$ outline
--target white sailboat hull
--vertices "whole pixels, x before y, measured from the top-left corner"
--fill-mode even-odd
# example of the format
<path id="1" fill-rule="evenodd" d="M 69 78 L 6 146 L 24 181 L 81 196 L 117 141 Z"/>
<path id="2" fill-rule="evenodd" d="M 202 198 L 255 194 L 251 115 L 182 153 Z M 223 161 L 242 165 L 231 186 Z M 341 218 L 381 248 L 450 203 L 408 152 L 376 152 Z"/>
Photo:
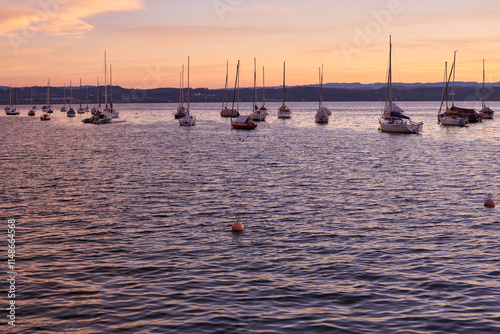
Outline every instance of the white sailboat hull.
<path id="1" fill-rule="evenodd" d="M 380 128 L 381 132 L 404 133 L 420 133 L 424 127 L 422 122 L 418 123 L 414 123 L 403 119 L 396 119 L 392 120 L 391 119 L 387 120 L 379 120 Z"/>
<path id="2" fill-rule="evenodd" d="M 451 115 L 441 114 L 437 116 L 439 121 L 442 125 L 453 126 L 467 126 L 469 122 L 468 123 L 468 119 L 461 117 L 457 115 Z"/>
<path id="3" fill-rule="evenodd" d="M 257 121 L 265 121 L 267 115 L 265 111 L 258 110 L 251 114 L 251 116 L 252 120 Z"/>
<path id="4" fill-rule="evenodd" d="M 278 114 L 278 118 L 291 118 L 292 116 L 291 111 L 279 111 Z"/>
<path id="5" fill-rule="evenodd" d="M 188 115 L 185 116 L 179 119 L 179 122 L 181 126 L 195 126 L 196 122 L 196 118 L 193 116 L 188 114 Z"/>
<path id="6" fill-rule="evenodd" d="M 292 117 L 292 113 L 290 109 L 286 106 L 284 105 L 278 110 L 277 117 L 280 118 L 290 118 Z"/>

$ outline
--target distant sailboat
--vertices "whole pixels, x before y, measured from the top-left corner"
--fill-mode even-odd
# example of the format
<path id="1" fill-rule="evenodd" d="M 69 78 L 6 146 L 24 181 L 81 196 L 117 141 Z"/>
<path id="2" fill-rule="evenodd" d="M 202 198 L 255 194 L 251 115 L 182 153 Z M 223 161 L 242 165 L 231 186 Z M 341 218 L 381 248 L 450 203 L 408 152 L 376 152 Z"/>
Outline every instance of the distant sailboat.
<path id="1" fill-rule="evenodd" d="M 72 107 L 72 84 L 70 80 L 70 95 L 69 110 L 67 112 L 67 117 L 75 117 L 76 115 L 76 113 Z"/>
<path id="2" fill-rule="evenodd" d="M 438 114 L 438 123 L 441 123 L 442 125 L 455 126 L 465 126 L 469 124 L 469 118 L 463 115 L 463 111 L 474 112 L 474 109 L 469 109 L 457 107 L 454 105 L 455 99 L 455 76 L 456 54 L 456 50 L 454 53 L 454 61 L 452 66 L 450 72 L 448 79 L 446 79 L 447 71 L 447 63 L 445 63 L 445 87 L 443 90 L 443 94 L 440 108 Z M 449 84 L 453 74 L 453 85 L 451 95 L 453 96 L 452 101 L 452 106 L 450 109 L 448 106 L 448 90 Z M 446 100 L 446 111 L 442 113 L 441 112 L 445 98 Z"/>
<path id="3" fill-rule="evenodd" d="M 288 106 L 286 106 L 285 101 L 285 61 L 283 64 L 283 86 L 282 101 L 282 105 L 279 109 L 277 115 L 278 118 L 291 118 L 292 114 L 292 112 Z"/>
<path id="4" fill-rule="evenodd" d="M 195 126 L 196 124 L 196 117 L 190 114 L 190 71 L 189 73 L 190 66 L 190 62 L 189 57 L 188 55 L 187 76 L 187 104 L 186 115 L 178 120 L 181 126 Z"/>
<path id="5" fill-rule="evenodd" d="M 51 108 L 51 102 L 50 83 L 50 79 L 48 79 L 47 88 L 47 105 L 45 105 L 42 107 L 42 111 L 45 113 L 39 118 L 43 121 L 52 119 L 51 118 L 49 114 L 54 112 L 53 111 Z"/>
<path id="6" fill-rule="evenodd" d="M 255 103 L 256 103 L 256 60 L 254 57 L 254 110 L 252 114 L 251 113 L 252 120 L 257 121 L 265 121 L 266 117 L 269 114 L 268 109 L 265 105 L 265 92 L 264 71 L 264 66 L 263 69 L 263 104 L 259 109 Z"/>
<path id="7" fill-rule="evenodd" d="M 331 115 L 331 111 L 327 108 L 322 105 L 323 91 L 323 64 L 322 66 L 319 70 L 319 81 L 320 85 L 319 94 L 320 98 L 319 99 L 319 107 L 316 113 L 315 118 L 315 122 L 324 124 L 329 122 L 329 116 Z"/>
<path id="8" fill-rule="evenodd" d="M 35 116 L 36 111 L 35 98 L 35 87 L 31 87 L 31 102 L 32 106 L 28 112 L 28 116 Z"/>
<path id="9" fill-rule="evenodd" d="M 231 115 L 231 125 L 233 129 L 249 130 L 253 130 L 257 127 L 257 123 L 253 122 L 251 115 L 239 115 L 234 121 Z M 233 94 L 232 110 L 234 109 L 235 100 L 238 106 L 239 102 L 239 65 L 240 61 L 238 60 L 237 68 L 236 72 L 235 87 Z M 255 109 L 255 70 L 254 73 L 254 98 L 253 109 Z"/>
<path id="10" fill-rule="evenodd" d="M 411 121 L 410 117 L 404 114 L 404 111 L 393 102 L 392 93 L 392 42 L 390 36 L 389 65 L 387 83 L 387 92 L 385 104 L 382 114 L 379 121 L 380 130 L 384 132 L 399 133 L 418 133 L 422 131 L 423 126 L 423 122 L 416 123 Z"/>
<path id="11" fill-rule="evenodd" d="M 79 106 L 78 113 L 81 114 L 85 113 L 86 111 L 84 107 L 82 105 L 82 94 L 81 90 L 82 86 L 82 81 L 80 77 L 79 95 Z"/>
<path id="12" fill-rule="evenodd" d="M 9 106 L 6 106 L 5 109 L 6 115 L 19 115 L 20 113 L 21 112 L 17 111 L 17 91 L 15 88 L 14 91 L 15 95 L 14 104 L 12 102 L 12 87 L 10 87 L 10 99 Z"/>
<path id="13" fill-rule="evenodd" d="M 66 112 L 68 111 L 66 107 L 66 87 L 65 85 L 63 89 L 64 91 L 64 100 L 63 98 L 64 105 L 61 109 L 61 112 Z"/>
<path id="14" fill-rule="evenodd" d="M 485 62 L 483 58 L 483 82 L 482 101 L 482 108 L 479 113 L 483 116 L 484 119 L 493 119 L 494 117 L 494 111 L 488 107 L 486 106 L 485 97 Z"/>
<path id="15" fill-rule="evenodd" d="M 104 66 L 105 72 L 104 88 L 105 102 L 105 106 L 104 110 L 100 110 L 100 100 L 99 103 L 99 109 L 95 109 L 93 112 L 93 116 L 89 119 L 83 120 L 87 123 L 91 122 L 95 124 L 117 123 L 126 121 L 125 117 L 120 119 L 118 110 L 114 108 L 113 102 L 112 83 L 112 68 L 110 64 L 110 104 L 108 107 L 107 92 L 107 72 L 106 51 L 104 54 Z"/>
<path id="16" fill-rule="evenodd" d="M 239 114 L 238 110 L 230 109 L 227 108 L 226 94 L 227 90 L 228 82 L 228 62 L 227 60 L 226 75 L 225 86 L 223 96 L 221 113 L 221 117 L 235 117 L 239 116 Z"/>
<path id="17" fill-rule="evenodd" d="M 47 88 L 47 105 L 45 105 L 42 107 L 42 111 L 46 113 L 53 113 L 53 111 L 51 108 L 51 94 L 50 83 L 50 79 L 48 79 Z"/>
<path id="18" fill-rule="evenodd" d="M 89 92 L 89 88 L 87 85 L 86 90 L 86 104 L 85 111 L 88 112 L 89 110 L 89 95 L 88 90 Z"/>
<path id="19" fill-rule="evenodd" d="M 179 119 L 185 116 L 186 114 L 186 109 L 184 106 L 184 93 L 183 89 L 184 83 L 184 65 L 182 65 L 182 69 L 180 73 L 179 93 L 179 104 L 176 112 L 174 115 L 174 119 Z"/>

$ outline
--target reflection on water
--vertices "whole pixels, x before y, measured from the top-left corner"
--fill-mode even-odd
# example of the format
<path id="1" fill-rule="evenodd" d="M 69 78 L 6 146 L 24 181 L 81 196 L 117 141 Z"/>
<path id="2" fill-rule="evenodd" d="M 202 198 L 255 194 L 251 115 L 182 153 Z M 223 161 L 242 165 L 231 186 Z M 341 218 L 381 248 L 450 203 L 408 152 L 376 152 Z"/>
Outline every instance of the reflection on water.
<path id="1" fill-rule="evenodd" d="M 16 260 L 19 268 L 17 332 L 140 333 L 227 333 L 272 332 L 425 333 L 498 333 L 497 299 L 499 226 L 496 210 L 482 207 L 488 193 L 498 196 L 498 174 L 495 169 L 500 129 L 496 119 L 462 128 L 447 128 L 437 124 L 438 102 L 399 103 L 415 121 L 425 121 L 422 135 L 398 135 L 377 132 L 377 120 L 383 103 L 327 103 L 332 112 L 329 125 L 314 124 L 315 103 L 290 103 L 293 119 L 276 119 L 278 103 L 268 103 L 271 114 L 252 132 L 231 130 L 229 119 L 220 118 L 220 104 L 192 104 L 191 112 L 197 117 L 197 126 L 185 128 L 172 118 L 176 105 L 119 105 L 125 123 L 96 126 L 55 112 L 50 123 L 26 116 L 1 116 L 2 124 L 0 158 L 4 169 L 0 205 L 4 220 L 17 219 Z M 245 225 L 245 231 L 237 236 L 230 231 L 237 215 Z M 252 104 L 242 104 L 240 111 L 250 113 Z"/>

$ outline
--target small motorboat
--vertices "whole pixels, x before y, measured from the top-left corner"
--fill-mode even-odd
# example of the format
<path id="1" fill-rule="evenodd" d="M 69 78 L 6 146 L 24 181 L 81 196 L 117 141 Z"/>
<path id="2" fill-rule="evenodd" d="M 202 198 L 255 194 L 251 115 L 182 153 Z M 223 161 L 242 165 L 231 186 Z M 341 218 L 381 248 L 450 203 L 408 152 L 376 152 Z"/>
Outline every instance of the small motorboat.
<path id="1" fill-rule="evenodd" d="M 46 121 L 51 120 L 51 118 L 49 114 L 47 113 L 46 113 L 44 114 L 40 117 L 41 122 L 42 121 Z"/>
<path id="2" fill-rule="evenodd" d="M 233 121 L 234 120 L 231 120 L 231 124 L 233 129 L 252 130 L 256 128 L 257 127 L 257 123 L 255 123 L 250 115 L 240 115 L 240 116 Z"/>

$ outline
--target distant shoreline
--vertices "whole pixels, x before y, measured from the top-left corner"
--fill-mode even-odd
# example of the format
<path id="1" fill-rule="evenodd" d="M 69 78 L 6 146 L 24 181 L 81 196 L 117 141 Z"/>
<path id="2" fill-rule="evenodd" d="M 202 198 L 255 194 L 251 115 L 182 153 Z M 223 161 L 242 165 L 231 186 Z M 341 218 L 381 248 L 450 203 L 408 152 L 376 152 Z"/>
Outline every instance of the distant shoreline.
<path id="1" fill-rule="evenodd" d="M 366 84 L 353 83 L 347 84 L 330 83 L 323 86 L 323 101 L 385 101 L 386 88 L 384 83 Z M 161 88 L 145 89 L 125 88 L 118 86 L 112 86 L 113 103 L 177 103 L 179 99 L 179 88 Z M 393 99 L 401 101 L 441 101 L 443 83 L 415 83 L 411 84 L 393 83 Z M 304 86 L 286 86 L 286 102 L 312 102 L 319 99 L 318 85 L 308 85 Z M 455 100 L 466 101 L 482 101 L 482 84 L 471 82 L 456 82 L 455 87 Z M 222 103 L 224 96 L 224 89 L 195 88 L 190 90 L 190 102 L 215 102 Z M 13 101 L 17 92 L 18 105 L 31 104 L 31 86 L 23 88 L 13 88 Z M 486 101 L 495 101 L 500 100 L 500 83 L 486 83 L 485 95 Z M 280 86 L 266 88 L 266 102 L 282 101 L 282 90 Z M 64 87 L 51 87 L 51 100 L 53 104 L 64 104 Z M 35 91 L 35 105 L 47 104 L 47 87 L 36 86 Z M 240 102 L 253 102 L 253 88 L 241 88 L 239 92 Z M 0 88 L 0 105 L 9 105 L 10 97 L 10 88 L 5 86 Z M 97 87 L 88 85 L 89 97 L 89 104 L 97 104 Z M 80 87 L 72 87 L 73 104 L 79 104 Z M 231 103 L 233 99 L 233 89 L 229 89 L 226 93 L 226 102 Z M 86 103 L 87 85 L 81 89 L 82 104 Z M 257 89 L 257 102 L 262 103 L 262 88 Z M 100 95 L 101 103 L 104 103 L 104 87 L 100 87 Z M 66 89 L 66 103 L 69 103 L 69 89 Z M 108 103 L 110 100 L 110 90 L 108 86 Z"/>

